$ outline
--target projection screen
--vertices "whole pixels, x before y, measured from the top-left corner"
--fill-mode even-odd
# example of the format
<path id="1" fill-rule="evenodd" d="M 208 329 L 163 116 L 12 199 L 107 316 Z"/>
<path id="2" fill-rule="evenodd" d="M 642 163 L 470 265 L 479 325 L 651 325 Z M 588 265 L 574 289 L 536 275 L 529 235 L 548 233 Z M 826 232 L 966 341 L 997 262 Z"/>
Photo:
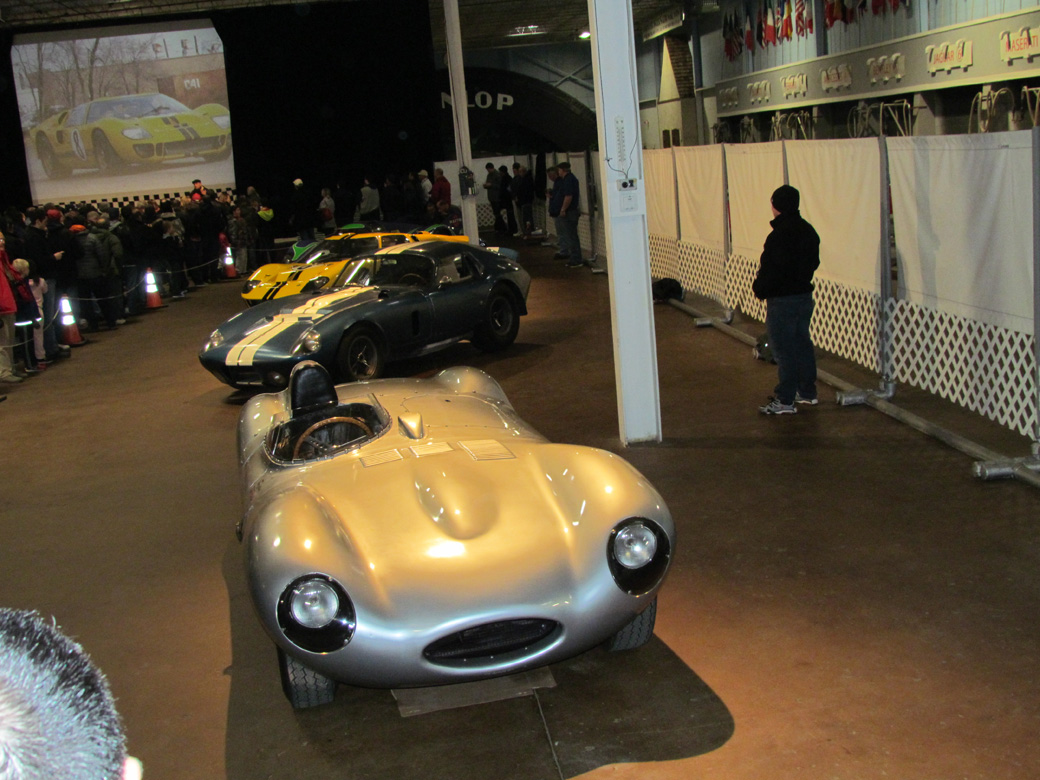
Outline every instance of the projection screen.
<path id="1" fill-rule="evenodd" d="M 229 104 L 222 41 L 208 20 L 189 21 L 17 35 L 11 53 L 32 195 L 36 204 L 173 195 L 190 191 L 192 179 L 200 179 L 208 189 L 234 188 Z"/>

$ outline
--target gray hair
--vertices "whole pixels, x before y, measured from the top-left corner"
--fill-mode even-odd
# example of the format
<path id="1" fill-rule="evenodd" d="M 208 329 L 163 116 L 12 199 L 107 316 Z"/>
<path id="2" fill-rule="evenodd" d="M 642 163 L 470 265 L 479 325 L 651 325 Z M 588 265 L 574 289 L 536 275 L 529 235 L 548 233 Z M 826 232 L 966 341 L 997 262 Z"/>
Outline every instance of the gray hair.
<path id="1" fill-rule="evenodd" d="M 122 776 L 126 753 L 124 733 L 107 680 L 80 645 L 62 634 L 52 622 L 45 622 L 36 612 L 0 608 L 0 780 L 113 780 Z"/>

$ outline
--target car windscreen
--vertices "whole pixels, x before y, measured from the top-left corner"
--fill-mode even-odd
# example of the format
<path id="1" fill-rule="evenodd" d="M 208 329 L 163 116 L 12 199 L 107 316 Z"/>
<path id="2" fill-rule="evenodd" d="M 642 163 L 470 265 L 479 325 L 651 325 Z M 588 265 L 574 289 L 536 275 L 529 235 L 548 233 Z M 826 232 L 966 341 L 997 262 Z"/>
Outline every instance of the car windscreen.
<path id="1" fill-rule="evenodd" d="M 372 270 L 375 266 L 375 259 L 372 256 L 355 258 L 345 264 L 343 270 L 335 281 L 333 286 L 338 288 L 349 285 L 354 285 L 365 286 L 369 284 L 372 276 Z"/>
<path id="2" fill-rule="evenodd" d="M 120 119 L 127 119 L 150 116 L 188 112 L 190 110 L 185 105 L 167 95 L 157 94 L 128 96 L 111 100 L 98 101 L 92 104 L 90 108 L 88 121 L 92 122 L 105 117 L 114 117 Z"/>
<path id="3" fill-rule="evenodd" d="M 395 285 L 399 284 L 423 287 L 429 286 L 432 280 L 433 264 L 429 258 L 420 254 L 401 253 L 397 254 L 379 254 L 380 265 L 372 279 L 372 285 Z"/>

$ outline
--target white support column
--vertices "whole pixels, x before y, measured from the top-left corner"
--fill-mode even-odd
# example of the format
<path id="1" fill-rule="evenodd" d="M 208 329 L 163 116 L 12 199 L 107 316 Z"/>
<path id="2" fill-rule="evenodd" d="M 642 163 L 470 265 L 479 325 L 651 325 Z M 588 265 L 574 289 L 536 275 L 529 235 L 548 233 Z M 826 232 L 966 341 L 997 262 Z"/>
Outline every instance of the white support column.
<path id="1" fill-rule="evenodd" d="M 456 158 L 461 166 L 473 170 L 473 162 L 468 117 L 468 99 L 465 86 L 464 67 L 458 7 L 458 0 L 445 0 L 444 5 L 445 17 L 446 51 L 449 71 L 456 153 Z M 473 245 L 479 244 L 479 231 L 475 196 L 463 197 L 459 180 L 452 183 L 452 191 L 458 193 L 463 219 L 463 229 Z"/>
<path id="2" fill-rule="evenodd" d="M 592 154 L 600 168 L 601 193 L 600 206 L 604 209 L 614 348 L 615 373 L 619 414 L 620 438 L 624 444 L 661 440 L 662 436 L 646 208 L 645 181 L 643 177 L 641 130 L 638 99 L 631 0 L 588 0 L 595 88 L 599 151 Z"/>

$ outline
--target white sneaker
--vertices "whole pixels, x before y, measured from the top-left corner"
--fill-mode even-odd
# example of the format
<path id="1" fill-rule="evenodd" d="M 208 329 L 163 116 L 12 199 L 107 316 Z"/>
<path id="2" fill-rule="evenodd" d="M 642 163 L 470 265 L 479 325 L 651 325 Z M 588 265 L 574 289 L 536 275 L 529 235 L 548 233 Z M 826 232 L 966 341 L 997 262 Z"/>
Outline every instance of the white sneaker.
<path id="1" fill-rule="evenodd" d="M 775 397 L 770 397 L 769 401 L 764 405 L 759 407 L 759 412 L 763 414 L 770 415 L 797 414 L 797 409 L 795 404 L 784 404 Z"/>

